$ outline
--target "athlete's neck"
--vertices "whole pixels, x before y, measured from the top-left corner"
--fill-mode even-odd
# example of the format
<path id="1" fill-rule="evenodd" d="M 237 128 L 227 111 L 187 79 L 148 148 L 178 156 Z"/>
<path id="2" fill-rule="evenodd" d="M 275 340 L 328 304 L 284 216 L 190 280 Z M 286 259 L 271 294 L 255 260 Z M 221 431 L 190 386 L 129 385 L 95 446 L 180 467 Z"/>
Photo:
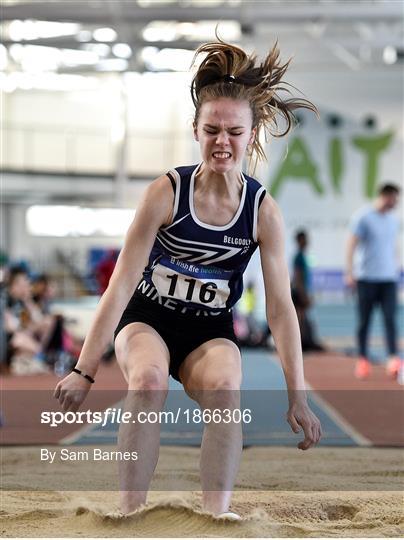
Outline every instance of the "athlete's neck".
<path id="1" fill-rule="evenodd" d="M 233 195 L 239 194 L 243 184 L 243 180 L 241 171 L 235 169 L 226 173 L 222 174 L 217 173 L 211 170 L 203 163 L 200 168 L 195 177 L 195 186 L 200 192 L 213 194 L 222 197 L 230 197 Z"/>

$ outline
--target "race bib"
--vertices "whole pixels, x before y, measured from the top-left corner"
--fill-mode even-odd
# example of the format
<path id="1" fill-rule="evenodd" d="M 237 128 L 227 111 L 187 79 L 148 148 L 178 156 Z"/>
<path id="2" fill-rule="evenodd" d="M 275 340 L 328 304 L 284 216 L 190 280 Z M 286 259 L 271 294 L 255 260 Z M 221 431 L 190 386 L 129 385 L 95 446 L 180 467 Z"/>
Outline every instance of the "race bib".
<path id="1" fill-rule="evenodd" d="M 160 296 L 166 297 L 201 306 L 218 309 L 226 307 L 226 302 L 230 294 L 229 282 L 232 272 L 202 265 L 196 265 L 179 260 L 172 257 L 162 257 L 155 266 L 152 267 L 152 281 Z"/>

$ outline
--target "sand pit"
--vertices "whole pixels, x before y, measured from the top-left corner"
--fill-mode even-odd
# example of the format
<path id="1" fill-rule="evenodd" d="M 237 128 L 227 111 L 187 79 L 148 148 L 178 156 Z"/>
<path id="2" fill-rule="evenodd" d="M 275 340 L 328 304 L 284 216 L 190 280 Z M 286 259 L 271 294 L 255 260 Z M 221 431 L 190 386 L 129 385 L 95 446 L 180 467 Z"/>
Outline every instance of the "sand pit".
<path id="1" fill-rule="evenodd" d="M 2 457 L 3 483 L 2 507 L 0 518 L 2 535 L 8 537 L 196 537 L 358 537 L 401 537 L 404 531 L 403 480 L 403 451 L 399 449 L 321 448 L 305 453 L 290 448 L 268 447 L 245 449 L 232 508 L 243 516 L 242 522 L 232 522 L 215 519 L 201 511 L 201 496 L 196 465 L 200 449 L 185 447 L 162 447 L 156 478 L 157 482 L 174 471 L 177 478 L 182 476 L 184 491 L 151 491 L 148 506 L 125 518 L 118 514 L 118 493 L 114 491 L 96 491 L 111 474 L 111 482 L 116 472 L 98 465 L 92 491 L 80 491 L 83 487 L 83 468 L 78 464 L 55 464 L 54 477 L 75 477 L 77 490 L 63 492 L 64 482 L 60 482 L 59 489 L 32 489 L 44 475 L 37 463 L 38 448 L 4 448 Z"/>

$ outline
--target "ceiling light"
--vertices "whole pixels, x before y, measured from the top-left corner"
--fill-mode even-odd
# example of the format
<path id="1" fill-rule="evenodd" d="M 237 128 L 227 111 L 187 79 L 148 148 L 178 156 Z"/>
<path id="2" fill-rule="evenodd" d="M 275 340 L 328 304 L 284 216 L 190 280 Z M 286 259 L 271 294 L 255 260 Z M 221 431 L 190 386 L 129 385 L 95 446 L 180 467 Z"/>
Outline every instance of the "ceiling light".
<path id="1" fill-rule="evenodd" d="M 242 35 L 240 22 L 231 20 L 221 21 L 218 25 L 217 21 L 207 21 L 202 20 L 195 23 L 171 21 L 154 21 L 149 23 L 142 33 L 144 40 L 149 42 L 158 41 L 173 41 L 183 38 L 192 41 L 205 41 L 215 39 L 215 33 L 216 27 L 221 38 L 230 41 L 237 41 L 241 39 Z"/>
<path id="2" fill-rule="evenodd" d="M 159 23 L 157 22 L 148 27 L 143 30 L 143 37 L 145 41 L 153 42 L 154 41 L 171 41 L 175 40 L 177 36 L 177 32 L 175 26 L 171 24 Z"/>
<path id="3" fill-rule="evenodd" d="M 39 46 L 33 45 L 13 45 L 10 49 L 10 53 L 21 66 L 23 71 L 31 73 L 38 73 L 46 71 L 54 71 L 58 69 L 61 61 L 61 52 L 59 49 L 52 47 Z"/>
<path id="4" fill-rule="evenodd" d="M 150 6 L 154 3 L 155 5 L 156 1 L 157 0 L 137 0 L 137 2 L 139 5 L 139 7 L 146 8 Z M 158 3 L 161 4 L 172 4 L 177 2 L 177 0 L 158 0 Z"/>
<path id="5" fill-rule="evenodd" d="M 143 57 L 146 64 L 149 69 L 157 71 L 165 70 L 174 71 L 188 71 L 194 55 L 193 51 L 182 49 L 163 49 L 155 53 L 151 53 L 149 57 L 147 52 L 145 57 Z"/>
<path id="6" fill-rule="evenodd" d="M 128 68 L 128 64 L 127 60 L 118 58 L 113 59 L 112 57 L 112 59 L 108 59 L 98 62 L 95 68 L 98 71 L 124 71 Z"/>
<path id="7" fill-rule="evenodd" d="M 193 40 L 200 41 L 215 40 L 215 32 L 217 31 L 220 38 L 226 41 L 236 41 L 240 40 L 242 36 L 241 25 L 238 21 L 231 20 L 221 21 L 219 23 L 216 21 L 207 21 L 202 20 L 195 23 L 194 34 L 188 38 Z"/>
<path id="8" fill-rule="evenodd" d="M 4 71 L 7 67 L 8 63 L 8 57 L 7 48 L 2 44 L 0 44 L 0 70 Z"/>
<path id="9" fill-rule="evenodd" d="M 96 43 L 98 44 L 91 43 L 87 43 L 82 46 L 82 50 L 92 51 L 100 57 L 106 57 L 109 55 L 110 51 L 110 46 L 107 45 L 103 43 Z"/>
<path id="10" fill-rule="evenodd" d="M 111 28 L 98 28 L 100 29 L 96 29 L 93 33 L 93 37 L 96 41 L 103 42 L 112 42 L 116 40 L 117 36 L 117 34 L 115 30 Z"/>
<path id="11" fill-rule="evenodd" d="M 140 55 L 143 62 L 146 63 L 152 62 L 159 50 L 157 47 L 154 47 L 150 46 L 148 47 L 144 47 L 141 51 Z"/>
<path id="12" fill-rule="evenodd" d="M 130 46 L 124 43 L 117 43 L 112 47 L 112 51 L 114 55 L 120 58 L 126 59 L 130 58 L 132 54 L 132 50 Z"/>
<path id="13" fill-rule="evenodd" d="M 14 20 L 9 25 L 8 30 L 9 36 L 12 41 L 33 40 L 43 38 L 49 38 L 76 34 L 80 28 L 79 24 L 32 20 Z"/>
<path id="14" fill-rule="evenodd" d="M 195 23 L 187 22 L 181 22 L 183 23 L 178 23 L 178 29 L 180 33 L 184 36 L 190 36 L 192 37 L 195 30 Z"/>
<path id="15" fill-rule="evenodd" d="M 80 25 L 76 23 L 48 22 L 50 21 L 36 21 L 34 22 L 38 38 L 47 38 L 58 37 L 63 36 L 74 35 L 80 30 Z"/>
<path id="16" fill-rule="evenodd" d="M 86 30 L 81 30 L 76 36 L 76 40 L 80 42 L 87 42 L 91 41 L 92 37 L 92 33 L 91 32 Z"/>
<path id="17" fill-rule="evenodd" d="M 78 65 L 92 65 L 96 64 L 99 60 L 99 55 L 92 51 L 91 51 L 64 49 L 62 51 L 62 56 L 61 60 L 64 65 L 72 67 Z"/>
<path id="18" fill-rule="evenodd" d="M 20 41 L 24 39 L 24 25 L 23 21 L 19 20 L 15 20 L 10 23 L 9 28 L 9 36 L 12 41 Z"/>
<path id="19" fill-rule="evenodd" d="M 396 63 L 397 59 L 397 51 L 395 47 L 391 46 L 386 46 L 383 51 L 383 59 L 386 64 L 390 64 L 391 65 Z"/>

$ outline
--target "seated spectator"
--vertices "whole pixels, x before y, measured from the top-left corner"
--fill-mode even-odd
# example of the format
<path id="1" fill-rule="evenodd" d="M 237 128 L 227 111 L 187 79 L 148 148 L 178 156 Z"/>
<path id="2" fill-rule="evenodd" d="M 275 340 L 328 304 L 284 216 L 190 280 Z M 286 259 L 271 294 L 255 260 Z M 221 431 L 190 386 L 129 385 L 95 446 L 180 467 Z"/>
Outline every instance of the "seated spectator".
<path id="1" fill-rule="evenodd" d="M 54 330 L 50 335 L 46 347 L 47 350 L 56 351 L 62 350 L 78 358 L 82 345 L 82 340 L 74 337 L 71 333 L 66 330 L 64 317 L 60 314 L 53 314 L 54 324 Z M 57 287 L 53 279 L 48 274 L 40 274 L 33 279 L 32 284 L 32 298 L 36 305 L 41 311 L 44 316 L 51 314 L 50 306 L 57 293 Z"/>
<path id="2" fill-rule="evenodd" d="M 56 295 L 56 288 L 55 284 L 51 278 L 46 274 L 41 274 L 33 278 L 32 283 L 31 290 L 32 294 L 32 298 L 36 305 L 40 308 L 41 312 L 45 315 L 50 313 L 50 305 L 52 301 Z"/>
<path id="3" fill-rule="evenodd" d="M 9 367 L 14 357 L 24 357 L 25 361 L 31 359 L 31 365 L 37 364 L 37 371 L 41 371 L 39 361 L 42 362 L 42 371 L 47 370 L 46 364 L 54 365 L 57 361 L 60 353 L 71 352 L 67 346 L 66 334 L 63 328 L 63 316 L 50 314 L 48 303 L 50 299 L 49 291 L 42 287 L 42 293 L 37 286 L 35 301 L 31 291 L 31 285 L 26 269 L 19 267 L 10 269 L 7 284 L 7 289 L 5 305 L 4 321 L 7 343 L 7 363 Z M 70 355 L 69 362 L 73 365 L 76 359 Z M 47 277 L 41 284 L 49 285 Z M 80 354 L 78 349 L 75 354 Z"/>
<path id="4" fill-rule="evenodd" d="M 6 333 L 7 347 L 7 354 L 6 361 L 9 366 L 14 355 L 24 355 L 32 357 L 39 357 L 42 349 L 41 339 L 38 335 L 39 331 L 39 320 L 38 313 L 35 309 L 31 310 L 32 306 L 30 287 L 30 282 L 26 270 L 20 267 L 15 267 L 10 269 L 6 283 L 6 292 L 4 318 L 4 324 Z"/>

